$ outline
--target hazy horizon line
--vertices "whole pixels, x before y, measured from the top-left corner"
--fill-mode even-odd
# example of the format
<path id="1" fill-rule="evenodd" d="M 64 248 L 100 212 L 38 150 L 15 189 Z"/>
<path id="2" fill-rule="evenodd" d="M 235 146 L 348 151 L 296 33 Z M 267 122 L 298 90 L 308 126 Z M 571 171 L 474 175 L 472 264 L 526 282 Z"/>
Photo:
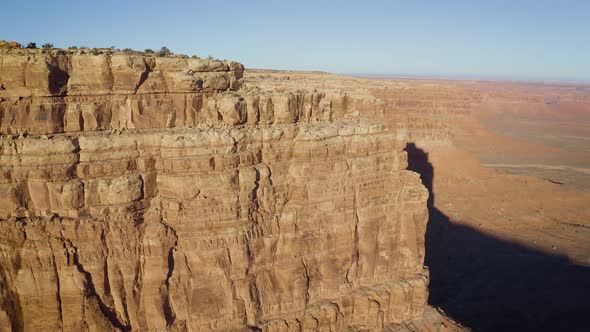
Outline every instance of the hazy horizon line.
<path id="1" fill-rule="evenodd" d="M 363 78 L 388 78 L 411 79 L 422 79 L 445 80 L 470 81 L 496 81 L 520 83 L 551 83 L 574 84 L 579 84 L 590 85 L 590 79 L 554 78 L 534 78 L 497 76 L 488 75 L 466 74 L 418 74 L 396 73 L 379 73 L 345 72 L 335 72 L 332 74 Z"/>
<path id="2" fill-rule="evenodd" d="M 563 84 L 572 85 L 576 84 L 580 85 L 590 85 L 590 78 L 586 79 L 560 78 L 514 77 L 486 75 L 470 74 L 419 74 L 397 73 L 382 73 L 360 72 L 344 72 L 324 70 L 320 69 L 284 68 L 258 67 L 250 67 L 246 66 L 246 70 L 290 71 L 309 72 L 316 72 L 360 78 L 382 78 L 436 80 L 467 81 L 479 81 L 502 82 L 525 83 Z"/>

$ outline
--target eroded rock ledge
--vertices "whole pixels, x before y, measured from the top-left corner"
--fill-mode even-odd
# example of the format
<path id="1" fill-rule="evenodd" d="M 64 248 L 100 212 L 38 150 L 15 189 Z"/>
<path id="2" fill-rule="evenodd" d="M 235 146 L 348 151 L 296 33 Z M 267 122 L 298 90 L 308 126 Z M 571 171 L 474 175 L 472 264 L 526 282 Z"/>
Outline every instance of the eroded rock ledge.
<path id="1" fill-rule="evenodd" d="M 240 330 L 288 331 L 339 331 L 349 329 L 381 330 L 393 326 L 408 326 L 423 318 L 427 300 L 428 273 L 423 266 L 427 192 L 417 174 L 406 170 L 405 140 L 384 129 L 382 125 L 359 117 L 354 108 L 364 102 L 344 93 L 239 90 L 243 65 L 195 59 L 154 58 L 119 54 L 108 56 L 5 52 L 0 54 L 1 113 L 0 170 L 0 325 L 19 330 L 84 330 L 217 331 Z"/>

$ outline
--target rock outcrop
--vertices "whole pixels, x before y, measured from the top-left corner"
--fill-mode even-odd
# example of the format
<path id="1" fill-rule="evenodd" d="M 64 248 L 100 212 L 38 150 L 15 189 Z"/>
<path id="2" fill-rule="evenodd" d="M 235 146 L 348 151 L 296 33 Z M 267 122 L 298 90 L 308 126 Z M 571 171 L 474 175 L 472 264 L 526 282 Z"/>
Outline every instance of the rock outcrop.
<path id="1" fill-rule="evenodd" d="M 233 330 L 304 331 L 379 330 L 407 326 L 422 318 L 428 298 L 428 271 L 423 267 L 427 193 L 417 174 L 406 170 L 405 141 L 378 123 L 359 117 L 355 105 L 367 105 L 350 94 L 303 91 L 281 92 L 239 88 L 243 70 L 242 64 L 195 59 L 165 58 L 120 54 L 94 55 L 14 50 L 0 52 L 0 170 L 0 329 L 23 331 L 46 330 L 228 331 Z"/>
<path id="2" fill-rule="evenodd" d="M 5 134 L 43 134 L 128 128 L 165 128 L 182 126 L 189 127 L 200 124 L 205 121 L 216 122 L 216 118 L 202 118 L 210 116 L 203 102 L 215 93 L 224 91 L 237 90 L 245 67 L 235 62 L 224 62 L 213 60 L 155 57 L 119 53 L 98 55 L 35 50 L 20 51 L 10 50 L 0 53 L 0 130 Z"/>

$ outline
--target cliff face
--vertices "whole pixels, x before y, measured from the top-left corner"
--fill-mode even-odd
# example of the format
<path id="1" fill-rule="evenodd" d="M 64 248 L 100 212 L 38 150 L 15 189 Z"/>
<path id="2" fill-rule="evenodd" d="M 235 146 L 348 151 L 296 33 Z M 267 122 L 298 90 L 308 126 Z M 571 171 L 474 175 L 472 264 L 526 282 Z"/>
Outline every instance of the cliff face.
<path id="1" fill-rule="evenodd" d="M 472 117 L 479 111 L 482 101 L 482 92 L 472 88 L 474 82 L 399 79 L 387 78 L 382 79 L 339 76 L 320 72 L 293 72 L 262 70 L 248 70 L 245 74 L 244 85 L 264 86 L 276 90 L 295 90 L 303 81 L 307 88 L 311 89 L 344 91 L 354 97 L 354 109 L 363 115 L 383 122 L 388 130 L 396 133 L 399 138 L 415 144 L 423 148 L 436 148 L 453 146 L 456 136 L 464 134 L 458 130 L 467 122 L 472 127 Z"/>
<path id="2" fill-rule="evenodd" d="M 426 82 L 413 82 L 413 84 L 400 87 L 387 87 L 375 90 L 375 94 L 383 101 L 388 112 L 384 117 L 384 121 L 389 124 L 393 124 L 397 130 L 403 130 L 406 134 L 409 141 L 425 148 L 439 147 L 452 145 L 456 134 L 457 124 L 468 120 L 475 105 L 480 103 L 480 96 L 468 90 L 459 84 L 434 84 Z"/>
<path id="3" fill-rule="evenodd" d="M 423 266 L 427 192 L 417 174 L 406 170 L 405 141 L 381 125 L 358 117 L 356 106 L 368 103 L 349 94 L 329 92 L 285 92 L 239 89 L 243 68 L 242 64 L 194 59 L 156 58 L 118 54 L 101 56 L 4 51 L 0 59 L 0 117 L 2 134 L 0 148 L 0 326 L 20 330 L 141 330 L 218 331 L 237 330 L 294 331 L 307 330 L 338 331 L 350 328 L 378 330 L 421 318 L 426 307 L 428 275 Z"/>

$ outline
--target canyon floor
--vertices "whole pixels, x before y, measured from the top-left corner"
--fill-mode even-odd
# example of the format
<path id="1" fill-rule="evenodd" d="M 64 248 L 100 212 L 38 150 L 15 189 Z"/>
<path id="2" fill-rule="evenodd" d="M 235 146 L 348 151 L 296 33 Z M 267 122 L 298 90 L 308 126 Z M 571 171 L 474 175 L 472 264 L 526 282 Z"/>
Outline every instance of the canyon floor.
<path id="1" fill-rule="evenodd" d="M 346 90 L 365 91 L 383 101 L 382 113 L 367 115 L 383 118 L 388 127 L 408 135 L 411 140 L 407 147 L 409 168 L 421 174 L 422 180 L 430 192 L 430 219 L 426 235 L 426 262 L 431 274 L 429 303 L 463 325 L 476 331 L 537 330 L 557 330 L 580 331 L 588 329 L 590 289 L 590 89 L 589 85 L 367 78 L 350 78 L 317 73 L 246 71 L 246 81 L 269 82 L 277 88 L 303 82 L 319 88 L 338 87 Z"/>
<path id="2" fill-rule="evenodd" d="M 460 118 L 447 117 L 450 142 L 411 146 L 409 150 L 409 167 L 421 173 L 423 181 L 430 191 L 430 219 L 426 237 L 426 264 L 431 270 L 430 304 L 444 309 L 450 317 L 475 330 L 586 330 L 588 326 L 590 287 L 590 108 L 588 87 L 502 83 L 461 82 L 460 86 L 478 95 L 481 100 L 472 104 L 468 113 Z M 456 85 L 458 82 L 435 82 L 441 85 Z"/>

